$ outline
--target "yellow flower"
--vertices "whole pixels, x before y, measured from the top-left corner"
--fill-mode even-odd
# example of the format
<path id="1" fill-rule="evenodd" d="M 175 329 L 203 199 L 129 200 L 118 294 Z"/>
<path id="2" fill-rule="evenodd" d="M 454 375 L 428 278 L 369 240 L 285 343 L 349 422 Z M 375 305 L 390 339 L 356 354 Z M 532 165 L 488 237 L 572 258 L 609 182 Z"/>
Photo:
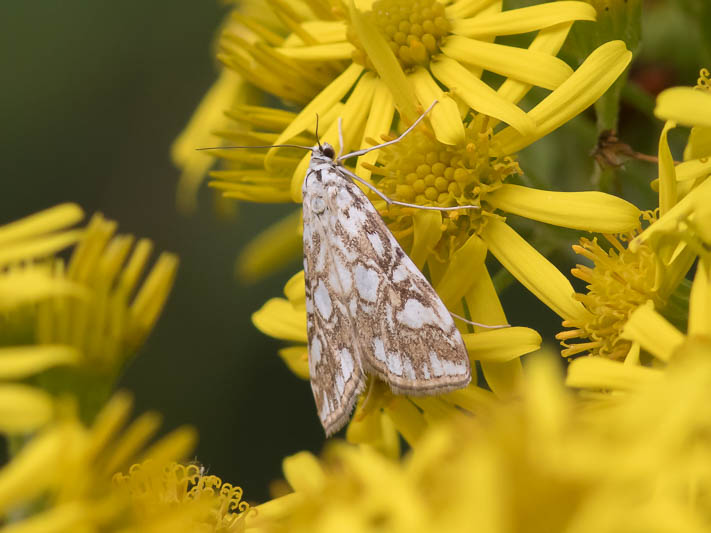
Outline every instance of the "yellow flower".
<path id="1" fill-rule="evenodd" d="M 339 2 L 332 9 L 303 2 L 269 4 L 270 8 L 282 22 L 283 32 L 275 33 L 257 22 L 236 12 L 235 19 L 255 34 L 251 42 L 234 33 L 240 25 L 228 25 L 221 39 L 222 61 L 259 87 L 290 102 L 309 103 L 281 137 L 286 140 L 312 126 L 314 113 L 324 114 L 352 90 L 342 117 L 357 130 L 371 117 L 377 117 L 377 123 L 369 119 L 370 137 L 388 130 L 396 106 L 409 122 L 416 118 L 418 105 L 426 108 L 436 97 L 442 101 L 432 118 L 437 138 L 446 143 L 461 141 L 464 132 L 457 124 L 458 113 L 455 98 L 478 111 L 516 125 L 522 131 L 531 131 L 534 125 L 516 104 L 533 85 L 554 90 L 573 73 L 568 66 L 555 57 L 575 20 L 595 20 L 595 9 L 583 2 L 560 2 L 501 12 L 500 4 L 485 4 L 462 0 L 446 5 L 435 0 L 423 0 L 417 3 L 401 0 Z M 528 49 L 492 43 L 497 36 L 522 34 L 538 32 Z M 498 93 L 480 80 L 482 69 L 494 72 L 508 79 Z M 376 84 L 364 92 L 357 86 L 374 80 Z M 443 93 L 437 82 L 449 89 L 454 97 Z"/>
<path id="2" fill-rule="evenodd" d="M 114 483 L 126 489 L 130 497 L 132 509 L 143 524 L 158 520 L 162 528 L 168 530 L 168 526 L 164 523 L 168 517 L 172 523 L 187 531 L 199 533 L 232 533 L 244 531 L 244 520 L 250 508 L 248 503 L 242 500 L 243 492 L 241 488 L 222 481 L 218 476 L 205 474 L 203 467 L 193 464 L 184 465 L 174 462 L 160 465 L 148 461 L 132 465 L 127 474 L 117 473 L 114 477 Z"/>
<path id="3" fill-rule="evenodd" d="M 691 354 L 663 379 L 644 385 L 629 401 L 598 410 L 590 410 L 560 385 L 555 360 L 532 360 L 519 400 L 493 405 L 475 418 L 462 417 L 429 429 L 418 444 L 404 460 L 393 460 L 370 449 L 337 443 L 326 448 L 322 461 L 304 451 L 284 460 L 283 473 L 293 492 L 256 506 L 257 513 L 246 522 L 258 531 L 323 532 L 330 531 L 371 532 L 480 531 L 490 533 L 515 531 L 528 532 L 551 531 L 582 532 L 658 531 L 703 532 L 711 528 L 711 469 L 709 465 L 711 447 L 705 435 L 711 427 L 710 412 L 702 407 L 711 401 L 711 364 L 707 346 Z"/>
<path id="4" fill-rule="evenodd" d="M 83 418 L 89 421 L 107 398 L 119 373 L 138 350 L 155 323 L 171 288 L 178 261 L 172 254 L 161 254 L 152 270 L 145 272 L 153 244 L 144 239 L 134 245 L 134 237 L 125 235 L 114 236 L 116 224 L 98 215 L 94 216 L 85 230 L 56 231 L 78 220 L 82 212 L 74 205 L 64 205 L 0 228 L 0 244 L 9 264 L 0 274 L 0 300 L 5 304 L 3 326 L 0 330 L 0 381 L 24 380 L 51 393 L 71 393 L 78 397 Z M 35 429 L 50 419 L 53 410 L 50 396 L 41 390 L 19 383 L 0 385 L 0 411 L 6 405 L 5 427 L 0 421 L 0 430 L 15 433 Z M 51 257 L 52 253 L 79 239 L 66 267 L 61 259 Z M 29 262 L 36 257 L 46 257 L 42 262 Z M 28 263 L 15 267 L 22 260 Z"/>
<path id="5" fill-rule="evenodd" d="M 707 231 L 711 224 L 711 180 L 706 180 L 702 185 L 698 186 L 665 215 L 643 232 L 631 245 L 631 249 L 641 250 L 656 241 L 657 250 L 672 246 L 678 254 L 671 264 L 670 272 L 686 273 L 697 252 L 701 253 L 689 299 L 688 328 L 686 335 L 678 330 L 659 313 L 659 306 L 652 300 L 640 304 L 624 322 L 620 336 L 629 348 L 624 363 L 607 361 L 592 357 L 579 358 L 569 366 L 568 384 L 576 387 L 617 391 L 635 389 L 650 380 L 659 379 L 666 365 L 675 358 L 682 357 L 687 350 L 695 351 L 701 340 L 711 335 L 711 285 L 709 281 L 709 266 L 711 259 L 707 251 L 711 241 L 711 234 Z M 679 261 L 683 263 L 684 269 L 677 268 Z M 664 265 L 663 260 L 658 258 L 658 265 Z M 659 242 L 668 243 L 660 247 Z M 696 227 L 702 228 L 697 233 Z"/>
<path id="6" fill-rule="evenodd" d="M 153 444 L 148 444 L 160 426 L 160 417 L 154 413 L 146 413 L 122 430 L 130 414 L 131 402 L 127 395 L 120 394 L 113 397 L 101 411 L 91 427 L 85 427 L 71 410 L 65 412 L 52 424 L 39 433 L 0 470 L 0 512 L 5 519 L 2 533 L 102 531 L 128 532 L 193 531 L 174 518 L 175 513 L 157 512 L 147 520 L 125 492 L 112 483 L 112 477 L 117 472 L 124 471 L 137 461 L 149 461 L 158 465 L 165 465 L 185 457 L 194 446 L 195 434 L 191 428 L 179 428 Z"/>

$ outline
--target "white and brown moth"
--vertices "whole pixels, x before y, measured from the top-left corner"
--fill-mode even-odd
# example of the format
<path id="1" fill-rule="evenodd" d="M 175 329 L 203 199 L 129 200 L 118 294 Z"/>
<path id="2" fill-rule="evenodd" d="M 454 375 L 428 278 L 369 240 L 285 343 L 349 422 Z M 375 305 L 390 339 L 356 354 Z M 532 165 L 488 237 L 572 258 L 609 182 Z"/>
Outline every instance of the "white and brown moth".
<path id="1" fill-rule="evenodd" d="M 480 208 L 476 206 L 436 207 L 411 204 L 393 200 L 343 166 L 342 161 L 397 142 L 413 130 L 438 101 L 435 101 L 402 135 L 392 141 L 337 157 L 334 148 L 326 143 L 310 147 L 294 145 L 275 145 L 311 150 L 312 155 L 302 188 L 303 200 L 303 245 L 310 380 L 319 417 L 328 437 L 342 428 L 348 420 L 358 396 L 364 389 L 368 373 L 386 382 L 395 394 L 434 395 L 465 387 L 471 380 L 471 369 L 466 347 L 450 313 L 428 281 L 402 249 L 371 202 L 354 181 L 362 183 L 389 204 L 441 211 Z"/>
<path id="2" fill-rule="evenodd" d="M 364 389 L 367 373 L 385 381 L 396 394 L 423 395 L 440 394 L 464 387 L 471 382 L 471 369 L 467 351 L 452 316 L 425 277 L 402 249 L 371 202 L 353 180 L 360 181 L 389 203 L 427 209 L 447 210 L 478 207 L 435 208 L 398 202 L 390 199 L 341 165 L 341 161 L 398 141 L 413 129 L 429 109 L 396 140 L 336 158 L 333 146 L 326 144 L 313 146 L 310 164 L 303 183 L 303 244 L 310 380 L 319 417 L 327 435 L 333 434 L 347 423 L 359 393 Z"/>

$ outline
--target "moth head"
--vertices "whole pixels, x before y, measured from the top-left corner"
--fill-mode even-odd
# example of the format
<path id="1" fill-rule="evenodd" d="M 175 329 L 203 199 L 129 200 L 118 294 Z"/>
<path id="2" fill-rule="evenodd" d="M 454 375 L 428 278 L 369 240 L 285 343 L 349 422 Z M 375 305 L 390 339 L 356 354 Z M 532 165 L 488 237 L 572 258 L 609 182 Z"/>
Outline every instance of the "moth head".
<path id="1" fill-rule="evenodd" d="M 321 153 L 325 156 L 331 159 L 335 158 L 335 151 L 333 147 L 328 143 L 324 143 L 322 147 L 321 148 Z"/>

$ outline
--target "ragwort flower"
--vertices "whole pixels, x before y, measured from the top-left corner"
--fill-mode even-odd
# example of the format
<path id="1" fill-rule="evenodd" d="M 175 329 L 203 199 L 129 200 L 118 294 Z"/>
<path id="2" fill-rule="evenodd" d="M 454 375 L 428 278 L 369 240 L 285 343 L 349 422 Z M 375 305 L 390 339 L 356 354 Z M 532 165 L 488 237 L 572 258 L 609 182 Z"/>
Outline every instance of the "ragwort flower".
<path id="1" fill-rule="evenodd" d="M 125 491 L 111 481 L 115 473 L 128 470 L 133 463 L 146 461 L 163 466 L 184 458 L 194 446 L 196 433 L 190 428 L 180 428 L 151 444 L 151 440 L 160 426 L 160 417 L 154 413 L 146 413 L 124 428 L 130 413 L 131 401 L 126 395 L 118 394 L 111 399 L 100 412 L 91 427 L 84 427 L 72 409 L 65 409 L 55 421 L 40 432 L 0 470 L 0 513 L 7 524 L 0 530 L 4 533 L 27 533 L 39 531 L 46 533 L 72 533 L 78 531 L 89 531 L 157 533 L 167 531 L 196 531 L 189 527 L 197 509 L 184 507 L 177 509 L 159 508 L 146 517 Z M 31 515 L 25 516 L 28 509 L 32 509 Z"/>
<path id="2" fill-rule="evenodd" d="M 626 402 L 601 410 L 592 410 L 560 385 L 555 361 L 532 359 L 527 380 L 517 400 L 494 404 L 475 418 L 458 418 L 428 429 L 418 445 L 403 460 L 391 459 L 368 448 L 335 443 L 326 449 L 322 461 L 305 452 L 287 458 L 283 465 L 284 477 L 294 491 L 255 507 L 258 513 L 247 519 L 248 526 L 267 531 L 320 532 L 343 530 L 358 532 L 462 531 L 505 532 L 567 531 L 571 533 L 637 531 L 700 532 L 711 527 L 711 470 L 708 465 L 711 449 L 706 435 L 711 425 L 709 410 L 698 408 L 711 400 L 711 360 L 701 350 L 691 352 L 663 378 L 645 384 Z"/>

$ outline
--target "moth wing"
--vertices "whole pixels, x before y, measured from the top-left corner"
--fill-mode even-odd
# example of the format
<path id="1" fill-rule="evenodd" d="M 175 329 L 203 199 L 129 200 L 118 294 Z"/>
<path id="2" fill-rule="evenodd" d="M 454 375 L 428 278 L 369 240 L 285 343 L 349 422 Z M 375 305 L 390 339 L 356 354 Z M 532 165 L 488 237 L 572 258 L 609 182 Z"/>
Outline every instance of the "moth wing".
<path id="1" fill-rule="evenodd" d="M 329 226 L 332 222 L 330 210 L 326 200 L 321 171 L 310 169 L 307 174 L 308 186 L 304 185 L 303 206 L 303 227 L 305 284 L 310 381 L 319 417 L 328 437 L 342 428 L 349 419 L 357 398 L 364 386 L 364 377 L 358 343 L 354 339 L 355 329 L 348 311 L 347 296 L 342 287 L 337 269 L 343 266 Z"/>
<path id="2" fill-rule="evenodd" d="M 349 178 L 343 178 L 337 190 L 329 190 L 329 206 L 333 213 L 332 242 L 340 243 L 338 252 L 347 262 L 348 268 L 342 268 L 343 277 L 349 277 L 343 284 L 349 288 L 348 312 L 356 330 L 356 337 L 364 369 L 386 381 L 395 393 L 417 395 L 438 394 L 464 387 L 471 381 L 471 369 L 467 351 L 462 338 L 449 312 L 433 288 L 400 246 L 374 207 L 360 189 Z"/>

